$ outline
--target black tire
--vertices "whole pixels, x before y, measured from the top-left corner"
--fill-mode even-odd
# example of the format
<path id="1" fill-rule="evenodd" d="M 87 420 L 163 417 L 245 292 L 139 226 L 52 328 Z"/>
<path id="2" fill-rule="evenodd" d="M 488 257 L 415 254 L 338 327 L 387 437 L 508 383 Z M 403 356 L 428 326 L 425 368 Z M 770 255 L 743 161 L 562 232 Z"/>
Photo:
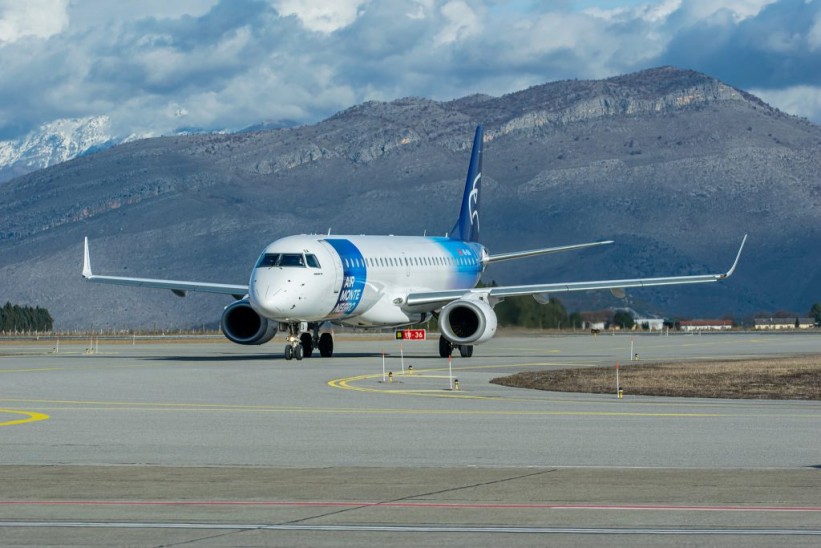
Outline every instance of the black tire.
<path id="1" fill-rule="evenodd" d="M 313 341 L 312 337 L 310 333 L 302 333 L 300 336 L 300 341 L 301 343 L 303 356 L 306 358 L 310 358 L 312 354 L 313 350 Z"/>
<path id="2" fill-rule="evenodd" d="M 299 361 L 303 359 L 303 356 L 304 352 L 303 347 L 299 344 L 293 348 L 293 350 L 294 358 Z"/>
<path id="3" fill-rule="evenodd" d="M 286 360 L 290 360 L 293 359 L 294 355 L 294 351 L 293 347 L 289 344 L 287 345 L 286 345 L 284 353 L 285 357 Z"/>
<path id="4" fill-rule="evenodd" d="M 452 355 L 453 348 L 453 344 L 442 336 L 440 334 L 439 345 L 439 353 L 440 357 L 446 358 Z"/>
<path id="5" fill-rule="evenodd" d="M 334 347 L 333 338 L 330 333 L 321 333 L 318 343 L 318 347 L 321 357 L 332 357 Z"/>
<path id="6" fill-rule="evenodd" d="M 459 348 L 460 353 L 461 357 L 468 358 L 472 357 L 474 348 L 473 345 L 460 345 Z"/>

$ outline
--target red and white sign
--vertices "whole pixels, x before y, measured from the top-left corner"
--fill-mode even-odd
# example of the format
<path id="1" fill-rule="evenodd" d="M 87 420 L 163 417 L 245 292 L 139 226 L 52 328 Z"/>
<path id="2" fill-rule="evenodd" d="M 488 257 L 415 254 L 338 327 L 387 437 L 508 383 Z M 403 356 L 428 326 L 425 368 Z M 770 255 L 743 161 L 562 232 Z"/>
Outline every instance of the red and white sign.
<path id="1" fill-rule="evenodd" d="M 406 329 L 404 330 L 397 330 L 395 336 L 397 340 L 426 340 L 426 329 Z"/>

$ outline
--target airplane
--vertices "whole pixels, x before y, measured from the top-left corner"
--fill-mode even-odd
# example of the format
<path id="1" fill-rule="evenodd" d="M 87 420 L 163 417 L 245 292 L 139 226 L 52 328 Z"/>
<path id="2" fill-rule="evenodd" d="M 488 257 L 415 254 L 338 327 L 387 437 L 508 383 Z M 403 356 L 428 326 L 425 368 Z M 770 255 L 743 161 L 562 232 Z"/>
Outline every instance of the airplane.
<path id="1" fill-rule="evenodd" d="M 438 317 L 440 331 L 439 356 L 450 357 L 457 348 L 462 357 L 472 357 L 473 346 L 488 341 L 496 334 L 497 322 L 494 306 L 507 297 L 530 295 L 544 305 L 548 294 L 607 289 L 622 297 L 626 288 L 715 282 L 727 279 L 734 273 L 747 238 L 745 234 L 731 269 L 719 274 L 487 287 L 476 287 L 486 267 L 498 262 L 613 244 L 611 240 L 490 255 L 480 241 L 480 199 L 482 170 L 483 126 L 477 126 L 458 219 L 452 230 L 444 237 L 377 235 L 293 235 L 276 240 L 264 249 L 252 269 L 248 285 L 241 285 L 97 275 L 91 271 L 88 237 L 84 241 L 83 279 L 93 282 L 166 289 L 183 298 L 189 291 L 225 294 L 236 299 L 223 310 L 220 325 L 225 337 L 240 345 L 261 345 L 271 340 L 279 330 L 288 332 L 284 355 L 286 360 L 309 358 L 317 348 L 322 358 L 334 355 L 334 340 L 327 327 L 334 324 L 367 328 L 399 328 L 427 322 L 431 316 Z"/>

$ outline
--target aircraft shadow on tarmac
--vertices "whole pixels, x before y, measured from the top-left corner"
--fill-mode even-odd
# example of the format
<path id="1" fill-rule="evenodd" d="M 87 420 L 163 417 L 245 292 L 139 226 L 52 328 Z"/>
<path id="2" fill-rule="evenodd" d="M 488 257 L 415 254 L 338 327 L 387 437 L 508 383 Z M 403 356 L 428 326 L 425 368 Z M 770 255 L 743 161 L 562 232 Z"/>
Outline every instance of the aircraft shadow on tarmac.
<path id="1" fill-rule="evenodd" d="M 180 362 L 203 363 L 225 362 L 248 361 L 267 361 L 278 360 L 280 356 L 274 357 L 272 355 L 254 354 L 232 354 L 228 355 L 189 356 L 166 356 L 143 358 L 147 361 L 161 361 Z"/>
<path id="2" fill-rule="evenodd" d="M 191 362 L 221 362 L 254 361 L 284 362 L 289 361 L 279 354 L 233 354 L 213 355 L 204 356 L 167 356 L 143 358 L 148 361 L 168 361 Z M 362 352 L 360 353 L 335 353 L 332 359 L 357 358 L 381 358 L 382 352 Z M 305 358 L 301 362 L 306 364 L 313 363 L 319 364 L 329 361 L 328 358 L 318 357 Z M 437 356 L 424 356 L 410 355 L 411 359 L 431 359 L 444 360 Z M 386 353 L 384 354 L 386 358 L 399 358 L 399 353 Z M 408 359 L 409 355 L 405 354 L 405 358 Z"/>
<path id="3" fill-rule="evenodd" d="M 148 357 L 143 359 L 150 361 L 184 362 L 197 363 L 245 362 L 263 361 L 268 362 L 288 362 L 284 357 L 277 354 L 223 354 L 217 355 L 199 355 Z M 564 354 L 560 356 L 555 354 L 506 354 L 489 356 L 488 359 L 515 360 L 559 360 L 564 361 L 570 359 L 601 360 L 616 359 L 612 356 L 597 354 Z M 383 356 L 381 352 L 343 352 L 335 353 L 331 360 L 342 359 L 379 359 Z M 445 358 L 432 354 L 426 354 L 404 353 L 404 360 L 425 361 L 446 362 Z M 322 365 L 330 360 L 317 356 L 304 359 L 298 363 Z M 474 360 L 460 357 L 457 353 L 453 358 L 453 363 L 465 366 L 470 365 Z M 400 358 L 400 352 L 384 352 L 384 358 L 395 360 Z"/>

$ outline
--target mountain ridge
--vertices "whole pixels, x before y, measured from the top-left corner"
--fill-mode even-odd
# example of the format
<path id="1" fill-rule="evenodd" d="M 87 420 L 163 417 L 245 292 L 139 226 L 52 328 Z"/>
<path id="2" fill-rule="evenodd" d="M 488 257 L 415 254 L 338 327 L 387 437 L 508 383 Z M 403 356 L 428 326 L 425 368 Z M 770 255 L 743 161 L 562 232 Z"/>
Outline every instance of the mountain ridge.
<path id="1" fill-rule="evenodd" d="M 130 142 L 0 184 L 0 291 L 17 302 L 48 306 L 59 326 L 149 327 L 164 322 L 176 325 L 214 324 L 225 300 L 196 294 L 177 302 L 166 292 L 92 286 L 79 281 L 82 236 L 90 235 L 96 272 L 244 284 L 257 254 L 269 241 L 293 233 L 445 233 L 457 215 L 473 128 L 483 122 L 486 136 L 482 222 L 486 243 L 493 252 L 616 238 L 610 249 L 580 252 L 491 268 L 485 277 L 503 283 L 529 283 L 726 271 L 744 232 L 752 235 L 735 277 L 713 287 L 634 290 L 626 304 L 600 295 L 559 296 L 571 309 L 592 303 L 621 305 L 642 302 L 642 309 L 668 315 L 717 315 L 786 308 L 801 311 L 820 299 L 821 265 L 811 251 L 821 235 L 820 127 L 777 111 L 754 96 L 693 71 L 664 67 L 604 80 L 551 82 L 499 97 L 475 95 L 444 102 L 415 97 L 356 105 L 316 124 L 246 133 L 173 136 Z"/>

